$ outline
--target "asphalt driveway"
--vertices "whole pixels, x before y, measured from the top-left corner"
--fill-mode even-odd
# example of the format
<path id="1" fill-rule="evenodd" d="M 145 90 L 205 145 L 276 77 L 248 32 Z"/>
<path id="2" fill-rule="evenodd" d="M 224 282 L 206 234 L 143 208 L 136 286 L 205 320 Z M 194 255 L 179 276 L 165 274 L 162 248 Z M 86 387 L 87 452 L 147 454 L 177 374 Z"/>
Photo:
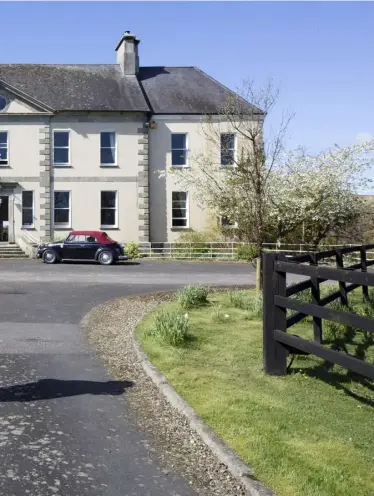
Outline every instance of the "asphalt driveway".
<path id="1" fill-rule="evenodd" d="M 77 325 L 83 316 L 96 305 L 117 297 L 173 289 L 189 283 L 201 283 L 213 285 L 240 285 L 253 284 L 255 276 L 253 267 L 242 264 L 200 264 L 147 262 L 140 264 L 111 266 L 64 264 L 48 266 L 38 261 L 0 261 L 0 378 L 0 493 L 12 496 L 78 495 L 103 496 L 180 496 L 196 494 L 185 480 L 171 472 L 165 473 L 158 468 L 148 449 L 148 440 L 138 432 L 130 411 L 126 406 L 126 390 L 133 385 L 129 381 L 120 382 L 112 380 L 101 363 L 85 342 Z"/>

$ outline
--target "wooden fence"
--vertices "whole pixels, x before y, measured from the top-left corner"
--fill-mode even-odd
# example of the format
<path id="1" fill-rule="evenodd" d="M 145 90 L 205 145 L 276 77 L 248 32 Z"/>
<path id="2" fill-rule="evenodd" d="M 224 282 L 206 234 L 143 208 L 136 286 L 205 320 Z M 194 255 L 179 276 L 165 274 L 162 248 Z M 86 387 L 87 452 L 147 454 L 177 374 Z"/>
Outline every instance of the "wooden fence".
<path id="1" fill-rule="evenodd" d="M 374 245 L 364 245 L 307 254 L 289 258 L 281 253 L 263 253 L 263 282 L 264 310 L 263 323 L 264 365 L 265 373 L 273 375 L 285 375 L 287 370 L 287 357 L 289 353 L 302 354 L 313 354 L 327 361 L 341 366 L 374 380 L 374 366 L 353 356 L 323 346 L 323 319 L 354 327 L 363 331 L 374 333 L 374 319 L 349 312 L 326 307 L 330 303 L 338 299 L 344 305 L 348 305 L 348 294 L 356 288 L 362 287 L 363 298 L 368 298 L 368 287 L 374 287 L 374 272 L 367 272 L 368 267 L 374 265 L 374 260 L 367 261 L 367 251 L 373 249 Z M 309 315 L 313 317 L 314 340 L 310 341 L 288 333 L 287 330 Z M 325 281 L 338 281 L 339 290 L 321 299 L 320 284 Z M 312 303 L 307 303 L 290 297 L 311 288 Z M 287 274 L 293 274 L 308 278 L 301 282 L 287 287 L 286 278 Z M 360 261 L 344 267 L 344 255 L 358 254 Z M 323 260 L 335 258 L 336 268 L 319 265 Z M 287 319 L 287 309 L 297 312 Z"/>

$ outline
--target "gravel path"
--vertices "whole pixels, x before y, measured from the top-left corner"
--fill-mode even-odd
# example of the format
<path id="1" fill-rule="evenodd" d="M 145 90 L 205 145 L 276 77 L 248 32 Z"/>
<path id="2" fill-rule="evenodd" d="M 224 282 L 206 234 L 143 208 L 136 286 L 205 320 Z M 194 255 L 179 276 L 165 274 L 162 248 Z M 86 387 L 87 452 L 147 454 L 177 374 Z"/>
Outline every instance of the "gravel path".
<path id="1" fill-rule="evenodd" d="M 95 308 L 85 317 L 81 323 L 90 343 L 98 350 L 111 374 L 117 379 L 133 381 L 136 385 L 127 391 L 127 400 L 134 413 L 139 429 L 147 433 L 147 437 L 152 440 L 148 448 L 155 456 L 165 472 L 171 471 L 180 473 L 200 495 L 213 496 L 237 496 L 248 494 L 191 429 L 185 419 L 179 412 L 172 408 L 145 373 L 133 348 L 131 335 L 133 330 L 143 317 L 160 303 L 168 301 L 173 297 L 170 293 L 160 293 L 151 295 L 117 299 Z"/>

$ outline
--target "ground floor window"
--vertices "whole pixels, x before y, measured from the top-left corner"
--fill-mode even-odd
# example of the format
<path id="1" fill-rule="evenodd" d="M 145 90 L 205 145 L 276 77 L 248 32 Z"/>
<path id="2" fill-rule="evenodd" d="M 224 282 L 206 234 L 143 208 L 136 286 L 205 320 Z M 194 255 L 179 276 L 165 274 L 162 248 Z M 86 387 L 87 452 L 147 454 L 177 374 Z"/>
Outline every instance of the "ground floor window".
<path id="1" fill-rule="evenodd" d="M 22 191 L 22 227 L 33 227 L 34 223 L 34 191 Z"/>
<path id="2" fill-rule="evenodd" d="M 57 227 L 61 226 L 62 227 L 70 227 L 71 221 L 71 191 L 54 191 L 54 225 Z"/>
<path id="3" fill-rule="evenodd" d="M 188 227 L 188 192 L 172 192 L 172 227 Z"/>
<path id="4" fill-rule="evenodd" d="M 101 227 L 106 228 L 114 228 L 118 227 L 118 191 L 101 191 Z"/>

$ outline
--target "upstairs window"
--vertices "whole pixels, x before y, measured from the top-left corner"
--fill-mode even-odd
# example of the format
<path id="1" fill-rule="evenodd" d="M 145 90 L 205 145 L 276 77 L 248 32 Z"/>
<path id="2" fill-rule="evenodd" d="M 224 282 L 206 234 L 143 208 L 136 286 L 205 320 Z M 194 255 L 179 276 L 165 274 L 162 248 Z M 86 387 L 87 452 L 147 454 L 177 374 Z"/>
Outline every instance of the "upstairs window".
<path id="1" fill-rule="evenodd" d="M 171 143 L 172 167 L 183 167 L 187 166 L 188 153 L 187 146 L 187 134 L 171 134 Z"/>
<path id="2" fill-rule="evenodd" d="M 229 133 L 221 134 L 221 163 L 222 166 L 229 166 L 235 164 L 235 144 L 236 140 L 235 138 L 235 134 Z"/>
<path id="3" fill-rule="evenodd" d="M 115 132 L 110 132 L 106 131 L 101 133 L 100 138 L 100 161 L 101 165 L 116 165 L 116 136 Z"/>
<path id="4" fill-rule="evenodd" d="M 188 192 L 172 192 L 172 227 L 179 227 L 184 228 L 188 227 Z"/>
<path id="5" fill-rule="evenodd" d="M 55 166 L 65 166 L 70 165 L 70 149 L 69 151 L 70 140 L 69 131 L 54 131 L 53 136 L 53 162 Z"/>
<path id="6" fill-rule="evenodd" d="M 0 131 L 0 165 L 8 165 L 8 132 L 6 131 Z"/>

